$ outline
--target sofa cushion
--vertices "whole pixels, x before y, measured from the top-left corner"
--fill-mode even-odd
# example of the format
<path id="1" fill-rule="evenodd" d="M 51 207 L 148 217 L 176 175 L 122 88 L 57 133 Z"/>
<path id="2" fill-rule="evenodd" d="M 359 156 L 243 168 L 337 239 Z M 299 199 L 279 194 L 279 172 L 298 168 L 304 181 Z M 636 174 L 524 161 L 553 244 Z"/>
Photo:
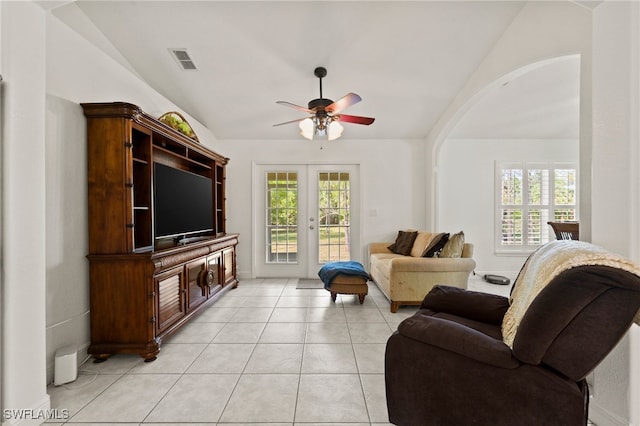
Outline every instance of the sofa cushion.
<path id="1" fill-rule="evenodd" d="M 413 245 L 418 233 L 417 231 L 399 231 L 395 242 L 388 247 L 392 252 L 406 256 L 410 255 Z"/>
<path id="2" fill-rule="evenodd" d="M 442 250 L 437 257 L 446 258 L 460 258 L 462 255 L 463 248 L 465 240 L 463 231 L 460 231 L 449 238 Z"/>
<path id="3" fill-rule="evenodd" d="M 418 233 L 410 253 L 411 257 L 422 257 L 425 251 L 436 234 L 427 232 L 418 231 Z"/>
<path id="4" fill-rule="evenodd" d="M 382 258 L 378 260 L 376 267 L 377 265 L 377 270 L 382 273 L 383 277 L 387 280 L 389 280 L 391 267 L 391 258 Z"/>
<path id="5" fill-rule="evenodd" d="M 437 233 L 432 239 L 427 247 L 424 251 L 422 257 L 434 257 L 436 253 L 438 253 L 444 246 L 448 240 L 449 236 L 449 233 Z"/>

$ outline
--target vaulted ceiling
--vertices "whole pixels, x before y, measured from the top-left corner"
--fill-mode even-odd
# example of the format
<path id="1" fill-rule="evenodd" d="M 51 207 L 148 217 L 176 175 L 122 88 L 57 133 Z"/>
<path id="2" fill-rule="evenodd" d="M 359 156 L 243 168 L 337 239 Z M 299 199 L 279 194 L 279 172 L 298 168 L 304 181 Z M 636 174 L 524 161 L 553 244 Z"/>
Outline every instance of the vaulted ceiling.
<path id="1" fill-rule="evenodd" d="M 56 16 L 209 128 L 218 139 L 233 140 L 295 139 L 300 137 L 297 125 L 277 126 L 273 124 L 305 117 L 305 113 L 274 103 L 281 100 L 304 106 L 319 95 L 318 79 L 313 74 L 314 67 L 325 66 L 329 72 L 323 80 L 323 96 L 335 100 L 352 91 L 364 99 L 344 113 L 376 117 L 372 126 L 345 124 L 344 139 L 419 139 L 425 136 L 524 5 L 517 1 L 257 1 L 78 1 L 50 5 Z M 485 97 L 486 106 L 472 110 L 454 132 L 460 137 L 555 137 L 577 137 L 578 67 L 569 61 L 522 77 Z M 174 47 L 186 50 L 197 70 L 183 70 L 171 52 Z M 551 125 L 531 125 L 531 115 L 525 110 L 535 110 L 535 119 Z"/>

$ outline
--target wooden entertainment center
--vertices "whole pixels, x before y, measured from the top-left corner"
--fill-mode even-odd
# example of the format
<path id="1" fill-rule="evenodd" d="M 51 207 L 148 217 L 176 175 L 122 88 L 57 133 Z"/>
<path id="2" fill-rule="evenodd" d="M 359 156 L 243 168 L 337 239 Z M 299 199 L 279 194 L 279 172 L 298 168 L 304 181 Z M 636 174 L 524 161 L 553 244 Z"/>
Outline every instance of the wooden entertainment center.
<path id="1" fill-rule="evenodd" d="M 225 167 L 229 160 L 145 113 L 138 107 L 128 103 L 82 103 L 87 122 L 88 194 L 91 339 L 88 351 L 99 362 L 116 353 L 137 353 L 147 361 L 155 360 L 163 341 L 194 316 L 237 285 L 236 250 L 238 234 L 226 234 L 225 185 Z M 154 163 L 159 164 L 207 178 L 212 194 L 206 194 L 207 203 L 212 200 L 211 210 L 207 207 L 205 217 L 211 212 L 210 228 L 194 237 L 166 238 L 156 236 L 154 221 Z M 184 200 L 176 199 L 181 208 Z"/>

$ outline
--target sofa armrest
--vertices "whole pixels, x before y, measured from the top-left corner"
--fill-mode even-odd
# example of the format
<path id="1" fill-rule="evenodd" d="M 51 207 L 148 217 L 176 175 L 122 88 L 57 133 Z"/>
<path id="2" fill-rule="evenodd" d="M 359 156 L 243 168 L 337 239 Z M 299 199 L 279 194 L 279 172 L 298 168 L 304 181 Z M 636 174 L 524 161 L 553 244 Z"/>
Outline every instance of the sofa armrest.
<path id="1" fill-rule="evenodd" d="M 511 349 L 502 341 L 491 337 L 483 333 L 455 322 L 440 318 L 418 314 L 417 314 L 402 321 L 398 328 L 399 334 L 414 340 L 443 349 L 480 362 L 500 368 L 511 369 L 517 368 L 521 363 L 513 357 Z"/>
<path id="2" fill-rule="evenodd" d="M 429 258 L 417 257 L 404 256 L 391 259 L 391 267 L 394 272 L 446 272 L 465 271 L 472 272 L 476 265 L 474 260 L 470 258 Z"/>
<path id="3" fill-rule="evenodd" d="M 370 243 L 368 247 L 369 255 L 377 253 L 393 253 L 387 248 L 392 244 L 394 243 L 391 242 L 372 242 L 374 243 Z"/>
<path id="4" fill-rule="evenodd" d="M 486 293 L 471 291 L 455 287 L 442 285 L 437 285 L 425 296 L 420 309 L 428 309 L 435 312 L 441 312 L 455 315 L 486 323 L 498 325 L 502 323 L 504 315 L 509 307 L 509 302 L 508 298 L 502 296 Z"/>

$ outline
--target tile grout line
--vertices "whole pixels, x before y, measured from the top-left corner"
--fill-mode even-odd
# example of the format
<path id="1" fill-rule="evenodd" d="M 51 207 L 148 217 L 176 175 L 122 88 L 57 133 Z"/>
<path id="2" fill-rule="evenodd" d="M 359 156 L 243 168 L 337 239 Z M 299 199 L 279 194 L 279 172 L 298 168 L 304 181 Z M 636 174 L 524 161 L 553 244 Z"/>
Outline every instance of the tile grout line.
<path id="1" fill-rule="evenodd" d="M 359 367 L 353 340 L 350 327 L 349 326 L 349 320 L 347 317 L 347 331 L 349 334 L 350 341 L 351 343 L 351 347 L 353 355 L 359 382 L 363 398 L 363 402 L 366 410 L 369 424 L 373 423 L 372 422 L 371 414 L 369 408 L 364 387 L 362 380 L 362 376 L 360 372 L 360 367 Z"/>
<path id="2" fill-rule="evenodd" d="M 232 397 L 238 386 L 250 361 L 252 356 L 255 351 L 258 344 L 266 328 L 268 321 L 264 325 L 260 334 L 257 338 L 255 343 L 247 360 L 242 370 L 238 375 L 238 378 L 229 395 L 224 405 L 221 410 L 217 420 L 216 419 L 216 424 L 220 422 L 230 402 Z M 273 313 L 273 309 L 269 317 L 270 318 Z M 227 325 L 231 320 L 233 317 L 228 320 Z"/>

